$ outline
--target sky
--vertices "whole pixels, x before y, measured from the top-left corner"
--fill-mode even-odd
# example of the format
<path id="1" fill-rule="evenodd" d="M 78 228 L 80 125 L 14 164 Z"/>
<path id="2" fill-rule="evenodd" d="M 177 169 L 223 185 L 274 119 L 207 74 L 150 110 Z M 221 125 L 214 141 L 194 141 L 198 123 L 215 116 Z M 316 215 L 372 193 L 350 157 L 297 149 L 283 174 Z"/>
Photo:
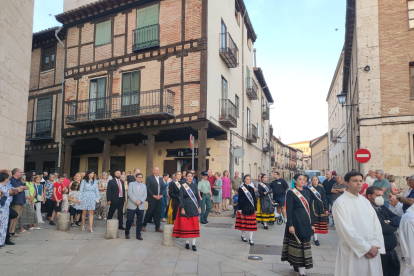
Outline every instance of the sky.
<path id="1" fill-rule="evenodd" d="M 269 88 L 275 102 L 271 107 L 270 116 L 270 122 L 273 126 L 275 137 L 282 137 L 282 142 L 289 143 L 314 139 L 322 135 L 328 131 L 328 111 L 326 98 L 339 57 L 344 43 L 345 25 L 345 0 L 245 0 L 250 19 L 258 37 L 254 46 L 257 50 L 257 66 L 262 68 Z M 36 0 L 34 14 L 34 32 L 60 25 L 53 16 L 63 11 L 63 0 Z"/>

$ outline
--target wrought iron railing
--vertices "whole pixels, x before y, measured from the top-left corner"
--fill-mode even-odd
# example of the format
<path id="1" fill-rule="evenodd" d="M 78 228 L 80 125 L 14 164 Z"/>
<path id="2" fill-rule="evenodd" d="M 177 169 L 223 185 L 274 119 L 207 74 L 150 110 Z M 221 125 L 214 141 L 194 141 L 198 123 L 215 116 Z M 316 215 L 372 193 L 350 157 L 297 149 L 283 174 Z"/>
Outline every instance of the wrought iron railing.
<path id="1" fill-rule="evenodd" d="M 237 109 L 236 105 L 229 100 L 227 99 L 220 99 L 219 102 L 220 107 L 219 122 L 230 127 L 236 127 L 237 125 Z"/>
<path id="2" fill-rule="evenodd" d="M 231 36 L 228 32 L 224 33 L 220 33 L 220 55 L 226 63 L 229 68 L 234 68 L 238 66 L 238 59 L 239 51 Z"/>
<path id="3" fill-rule="evenodd" d="M 256 126 L 254 125 L 247 125 L 247 135 L 246 139 L 251 142 L 256 142 L 258 137 L 258 131 Z"/>
<path id="4" fill-rule="evenodd" d="M 270 143 L 267 143 L 263 145 L 263 152 L 270 152 Z"/>
<path id="5" fill-rule="evenodd" d="M 266 105 L 262 107 L 262 116 L 263 120 L 269 120 L 269 107 L 270 106 Z"/>
<path id="6" fill-rule="evenodd" d="M 26 132 L 26 140 L 35 140 L 48 139 L 52 139 L 52 131 L 53 121 L 50 119 L 45 120 L 28 121 L 27 123 Z"/>
<path id="7" fill-rule="evenodd" d="M 332 128 L 330 131 L 330 139 L 332 142 L 336 142 L 337 140 L 337 130 L 336 128 Z"/>
<path id="8" fill-rule="evenodd" d="M 257 91 L 258 87 L 254 79 L 255 78 L 246 78 L 246 93 L 248 97 L 252 100 L 257 100 L 258 98 Z"/>
<path id="9" fill-rule="evenodd" d="M 133 117 L 155 116 L 157 115 L 166 116 L 164 115 L 174 116 L 174 101 L 175 93 L 168 89 L 158 90 L 131 93 L 106 97 L 90 99 L 66 103 L 65 118 L 65 122 L 68 124 L 82 122 Z"/>
<path id="10" fill-rule="evenodd" d="M 160 28 L 159 24 L 156 24 L 144 27 L 133 30 L 133 41 L 132 50 L 134 51 L 138 51 L 144 49 L 153 47 L 160 46 L 160 33 L 159 35 Z"/>

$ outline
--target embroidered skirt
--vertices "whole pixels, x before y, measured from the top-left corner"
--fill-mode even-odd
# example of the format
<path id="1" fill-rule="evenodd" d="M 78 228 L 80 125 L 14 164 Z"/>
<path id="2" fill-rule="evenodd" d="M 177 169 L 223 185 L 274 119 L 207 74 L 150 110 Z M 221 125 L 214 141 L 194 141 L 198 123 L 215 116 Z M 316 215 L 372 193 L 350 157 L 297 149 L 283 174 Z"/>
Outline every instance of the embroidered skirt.
<path id="1" fill-rule="evenodd" d="M 38 220 L 35 209 L 34 208 L 31 204 L 25 204 L 23 208 L 22 216 L 18 219 L 15 230 L 16 229 L 17 230 L 26 226 L 39 223 L 38 222 Z"/>
<path id="2" fill-rule="evenodd" d="M 200 226 L 199 222 L 198 217 L 190 217 L 188 218 L 184 216 L 180 216 L 179 212 L 177 212 L 177 216 L 175 222 L 173 230 L 173 237 L 186 238 L 195 238 L 200 236 Z M 177 209 L 180 210 L 180 207 Z"/>
<path id="3" fill-rule="evenodd" d="M 313 264 L 311 246 L 310 239 L 305 239 L 299 244 L 295 238 L 295 236 L 289 232 L 289 227 L 286 226 L 285 234 L 284 236 L 283 247 L 282 251 L 281 260 L 289 262 L 291 266 L 298 267 L 304 267 L 307 269 L 313 268 Z"/>
<path id="4" fill-rule="evenodd" d="M 243 215 L 239 212 L 237 212 L 235 227 L 235 229 L 237 229 L 243 231 L 257 231 L 257 225 L 256 216 L 254 212 L 252 215 Z"/>
<path id="5" fill-rule="evenodd" d="M 314 200 L 313 202 L 312 209 L 312 210 L 314 213 L 315 222 L 314 220 L 315 233 L 320 234 L 327 234 L 328 232 L 328 223 L 327 218 L 324 212 L 323 203 L 318 200 Z"/>
<path id="6" fill-rule="evenodd" d="M 175 219 L 173 215 L 174 214 L 174 210 L 173 206 L 174 206 L 175 199 L 171 198 L 169 204 L 168 209 L 168 213 L 167 224 L 175 224 Z"/>
<path id="7" fill-rule="evenodd" d="M 261 203 L 262 198 L 257 201 L 257 211 L 256 218 L 257 222 L 264 222 L 275 221 L 275 214 L 273 213 L 266 213 L 262 212 Z"/>

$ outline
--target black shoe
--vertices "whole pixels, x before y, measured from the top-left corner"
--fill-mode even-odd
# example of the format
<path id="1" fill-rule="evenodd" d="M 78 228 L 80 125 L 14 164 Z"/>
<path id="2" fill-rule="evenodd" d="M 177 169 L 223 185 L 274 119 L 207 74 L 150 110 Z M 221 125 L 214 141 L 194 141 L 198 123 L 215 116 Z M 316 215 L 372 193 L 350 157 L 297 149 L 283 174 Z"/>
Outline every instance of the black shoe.
<path id="1" fill-rule="evenodd" d="M 293 267 L 295 272 L 299 272 L 299 271 L 298 267 L 295 266 Z"/>
<path id="2" fill-rule="evenodd" d="M 268 226 L 264 226 L 264 229 L 267 230 L 268 230 Z"/>
<path id="3" fill-rule="evenodd" d="M 242 241 L 247 242 L 247 239 L 245 237 L 241 237 Z"/>
<path id="4" fill-rule="evenodd" d="M 235 217 L 233 214 L 232 218 L 234 219 Z"/>
<path id="5" fill-rule="evenodd" d="M 124 230 L 126 229 L 122 226 L 117 228 L 120 230 Z"/>
<path id="6" fill-rule="evenodd" d="M 206 221 L 204 222 L 209 223 L 207 219 L 204 220 Z"/>
<path id="7" fill-rule="evenodd" d="M 77 222 L 76 221 L 75 226 L 80 227 L 81 225 L 81 223 L 80 222 Z"/>
<path id="8" fill-rule="evenodd" d="M 6 240 L 5 243 L 7 245 L 15 245 L 15 243 L 10 240 Z"/>
<path id="9" fill-rule="evenodd" d="M 203 221 L 201 221 L 201 224 L 207 224 L 207 222 Z"/>
<path id="10" fill-rule="evenodd" d="M 70 227 L 75 227 L 75 225 L 76 224 L 72 223 L 71 222 Z"/>
<path id="11" fill-rule="evenodd" d="M 130 236 L 129 235 L 125 235 L 126 240 L 127 239 L 130 239 Z"/>
<path id="12" fill-rule="evenodd" d="M 197 251 L 196 245 L 192 245 L 192 249 L 193 251 Z"/>
<path id="13" fill-rule="evenodd" d="M 49 225 L 57 225 L 52 221 L 51 222 L 50 220 Z"/>
<path id="14" fill-rule="evenodd" d="M 253 246 L 254 244 L 254 242 L 253 241 L 249 239 L 249 244 Z"/>
<path id="15" fill-rule="evenodd" d="M 320 246 L 320 242 L 317 240 L 314 241 L 316 246 Z"/>
<path id="16" fill-rule="evenodd" d="M 190 249 L 190 246 L 187 242 L 185 248 L 188 249 Z"/>
<path id="17" fill-rule="evenodd" d="M 142 240 L 143 240 L 142 236 L 140 236 L 135 239 Z"/>

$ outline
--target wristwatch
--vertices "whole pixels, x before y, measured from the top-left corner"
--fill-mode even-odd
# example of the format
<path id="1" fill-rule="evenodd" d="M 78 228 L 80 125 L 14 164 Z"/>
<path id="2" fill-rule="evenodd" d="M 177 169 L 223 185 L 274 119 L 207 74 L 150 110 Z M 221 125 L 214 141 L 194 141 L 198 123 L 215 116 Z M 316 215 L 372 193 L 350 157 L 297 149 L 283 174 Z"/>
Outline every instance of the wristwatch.
<path id="1" fill-rule="evenodd" d="M 387 223 L 390 224 L 390 220 L 387 220 Z"/>

